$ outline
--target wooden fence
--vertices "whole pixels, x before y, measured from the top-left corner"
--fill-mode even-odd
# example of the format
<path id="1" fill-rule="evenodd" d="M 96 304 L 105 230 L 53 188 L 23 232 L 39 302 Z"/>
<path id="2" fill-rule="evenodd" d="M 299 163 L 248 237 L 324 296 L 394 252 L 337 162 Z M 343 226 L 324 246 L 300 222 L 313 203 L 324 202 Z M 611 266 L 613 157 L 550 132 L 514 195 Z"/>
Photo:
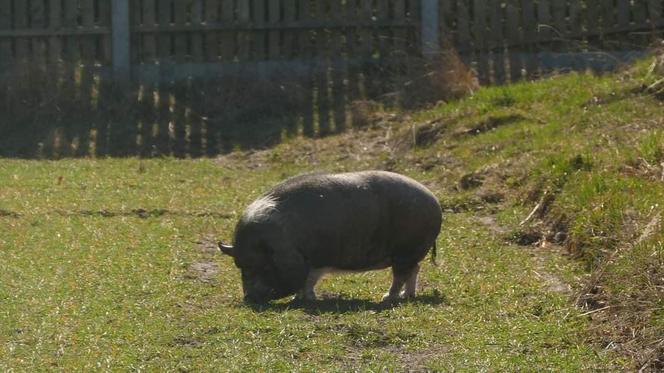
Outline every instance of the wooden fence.
<path id="1" fill-rule="evenodd" d="M 287 135 L 323 136 L 362 124 L 362 100 L 378 98 L 399 104 L 428 90 L 429 75 L 413 68 L 404 78 L 404 62 L 435 62 L 440 52 L 454 49 L 466 63 L 474 67 L 482 83 L 499 83 L 532 77 L 558 69 L 605 69 L 642 52 L 662 31 L 664 0 L 0 0 L 0 157 L 127 156 L 169 155 L 179 157 L 213 156 L 239 148 L 265 147 Z M 112 79 L 138 81 L 119 90 L 112 83 Z M 189 77 L 205 77 L 190 85 Z M 407 93 L 394 95 L 395 87 Z"/>
<path id="2" fill-rule="evenodd" d="M 72 61 L 90 65 L 108 65 L 112 53 L 110 36 L 111 32 L 110 23 L 111 19 L 110 4 L 109 0 L 0 0 L 0 67 L 6 67 L 14 63 L 20 64 L 28 62 L 40 65 L 64 61 Z"/>
<path id="3" fill-rule="evenodd" d="M 643 35 L 662 28 L 664 17 L 664 0 L 0 0 L 0 69 L 19 63 L 49 64 L 72 61 L 103 71 L 115 69 L 116 76 L 158 79 L 173 79 L 194 75 L 209 75 L 246 69 L 259 72 L 276 68 L 310 66 L 312 62 L 336 60 L 383 60 L 387 55 L 434 55 L 443 47 L 454 46 L 467 62 L 472 63 L 484 82 L 500 82 L 559 67 L 569 68 L 593 57 L 592 46 L 598 41 L 623 41 L 614 50 L 640 50 L 644 41 Z"/>
<path id="4" fill-rule="evenodd" d="M 483 82 L 502 82 L 557 69 L 610 68 L 637 54 L 651 43 L 654 38 L 662 38 L 662 28 L 664 24 L 664 0 L 465 0 L 439 0 L 440 32 L 444 44 L 454 46 L 467 62 L 473 63 Z"/>
<path id="5" fill-rule="evenodd" d="M 234 72 L 249 65 L 268 68 L 272 65 L 283 66 L 285 61 L 295 66 L 330 60 L 384 59 L 387 54 L 417 53 L 420 0 L 109 0 L 0 0 L 0 67 L 29 61 L 39 64 L 79 60 L 85 66 L 113 67 L 118 77 L 125 75 L 132 69 L 135 77 L 171 74 L 187 76 Z"/>

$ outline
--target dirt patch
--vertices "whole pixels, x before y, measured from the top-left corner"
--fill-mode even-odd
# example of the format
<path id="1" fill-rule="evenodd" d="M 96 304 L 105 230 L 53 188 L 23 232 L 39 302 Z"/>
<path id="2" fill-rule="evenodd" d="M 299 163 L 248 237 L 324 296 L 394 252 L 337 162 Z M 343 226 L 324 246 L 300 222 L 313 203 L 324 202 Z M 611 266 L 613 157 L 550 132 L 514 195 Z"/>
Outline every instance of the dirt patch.
<path id="1" fill-rule="evenodd" d="M 202 345 L 203 344 L 200 340 L 195 337 L 191 336 L 178 336 L 174 338 L 170 344 L 170 346 L 175 347 L 198 347 Z"/>
<path id="2" fill-rule="evenodd" d="M 197 241 L 196 240 L 197 249 L 206 254 L 215 255 L 220 253 L 219 245 L 217 240 L 210 235 L 204 237 Z"/>
<path id="3" fill-rule="evenodd" d="M 458 183 L 458 190 L 468 190 L 476 188 L 483 185 L 485 179 L 485 175 L 478 173 L 470 173 L 461 177 Z"/>
<path id="4" fill-rule="evenodd" d="M 202 261 L 200 262 L 196 262 L 190 265 L 190 266 L 184 278 L 196 280 L 203 282 L 208 283 L 214 282 L 219 272 L 219 267 L 217 263 L 209 261 Z"/>
<path id="5" fill-rule="evenodd" d="M 542 233 L 535 229 L 530 228 L 526 229 L 520 230 L 514 232 L 508 236 L 508 241 L 512 243 L 516 244 L 520 246 L 531 246 L 536 244 L 540 242 L 543 238 Z"/>
<path id="6" fill-rule="evenodd" d="M 476 218 L 479 223 L 488 228 L 495 233 L 501 234 L 505 234 L 509 231 L 507 229 L 498 224 L 497 224 L 496 220 L 494 216 L 480 216 Z"/>
<path id="7" fill-rule="evenodd" d="M 21 217 L 21 215 L 15 212 L 6 210 L 0 209 L 0 218 L 5 217 L 7 217 L 17 219 Z"/>

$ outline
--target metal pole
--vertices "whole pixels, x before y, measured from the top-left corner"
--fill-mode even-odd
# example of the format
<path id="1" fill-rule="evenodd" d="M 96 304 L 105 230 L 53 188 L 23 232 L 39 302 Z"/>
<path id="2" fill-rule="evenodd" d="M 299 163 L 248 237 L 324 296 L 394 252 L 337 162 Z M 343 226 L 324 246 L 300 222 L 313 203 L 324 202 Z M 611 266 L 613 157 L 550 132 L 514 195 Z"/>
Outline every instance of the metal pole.
<path id="1" fill-rule="evenodd" d="M 438 55 L 440 52 L 439 18 L 439 0 L 421 0 L 421 28 L 422 54 L 426 57 L 432 57 Z"/>
<path id="2" fill-rule="evenodd" d="M 129 81 L 131 74 L 130 47 L 129 0 L 111 0 L 112 12 L 112 53 L 113 75 L 116 82 L 123 83 Z"/>

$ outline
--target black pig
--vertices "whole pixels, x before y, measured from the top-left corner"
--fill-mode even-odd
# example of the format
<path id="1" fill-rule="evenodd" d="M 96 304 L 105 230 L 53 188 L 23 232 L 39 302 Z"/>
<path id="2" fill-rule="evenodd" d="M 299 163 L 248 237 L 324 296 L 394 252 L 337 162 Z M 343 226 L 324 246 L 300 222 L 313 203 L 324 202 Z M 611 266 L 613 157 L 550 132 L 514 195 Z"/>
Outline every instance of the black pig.
<path id="1" fill-rule="evenodd" d="M 393 282 L 383 301 L 415 296 L 419 263 L 431 249 L 435 259 L 435 242 L 440 230 L 442 221 L 441 208 L 435 196 L 423 185 L 405 176 L 383 171 L 332 174 L 306 174 L 287 179 L 249 205 L 235 228 L 234 246 L 219 244 L 221 250 L 234 258 L 236 266 L 241 270 L 245 301 L 259 303 L 295 294 L 300 298 L 315 300 L 314 286 L 323 275 L 330 272 L 354 272 L 392 268 Z"/>

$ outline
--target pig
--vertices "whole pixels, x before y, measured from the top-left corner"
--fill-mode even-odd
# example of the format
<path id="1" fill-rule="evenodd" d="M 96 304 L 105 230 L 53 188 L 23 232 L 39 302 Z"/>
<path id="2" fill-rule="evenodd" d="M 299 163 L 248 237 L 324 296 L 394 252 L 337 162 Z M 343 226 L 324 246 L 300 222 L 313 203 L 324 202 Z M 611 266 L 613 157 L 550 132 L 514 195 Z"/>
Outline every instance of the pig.
<path id="1" fill-rule="evenodd" d="M 390 301 L 415 297 L 420 263 L 430 250 L 435 263 L 436 241 L 442 225 L 442 213 L 437 198 L 423 185 L 403 175 L 382 171 L 366 171 L 334 174 L 324 173 L 305 174 L 288 179 L 277 185 L 247 207 L 235 228 L 233 246 L 218 242 L 222 252 L 233 257 L 235 265 L 240 269 L 245 303 L 264 303 L 295 294 L 297 299 L 312 301 L 316 299 L 315 285 L 326 273 L 341 272 L 358 272 L 391 268 L 393 277 L 392 284 L 382 301 Z"/>

